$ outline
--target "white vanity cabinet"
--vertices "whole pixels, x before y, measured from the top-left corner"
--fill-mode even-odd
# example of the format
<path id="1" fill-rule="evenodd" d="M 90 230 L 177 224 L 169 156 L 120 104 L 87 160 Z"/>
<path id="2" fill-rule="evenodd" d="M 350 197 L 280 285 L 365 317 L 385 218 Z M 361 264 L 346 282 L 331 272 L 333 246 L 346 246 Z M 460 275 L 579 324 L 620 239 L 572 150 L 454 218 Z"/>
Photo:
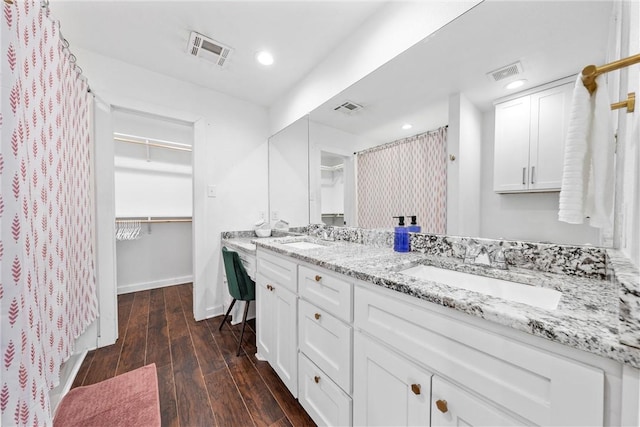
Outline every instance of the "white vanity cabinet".
<path id="1" fill-rule="evenodd" d="M 342 277 L 318 268 L 299 265 L 298 270 L 299 303 L 298 322 L 299 338 L 299 401 L 315 422 L 322 425 L 351 425 L 352 411 L 351 389 L 352 385 L 352 363 L 353 331 L 351 326 L 353 285 Z"/>
<path id="2" fill-rule="evenodd" d="M 495 109 L 494 181 L 494 191 L 500 193 L 521 192 L 558 191 L 561 184 L 564 149 L 564 144 L 568 123 L 573 87 L 573 83 L 567 83 L 496 104 Z"/>
<path id="3" fill-rule="evenodd" d="M 399 294 L 383 289 L 372 289 L 369 284 L 355 287 L 354 298 L 354 327 L 404 355 L 406 359 L 425 367 L 438 376 L 448 378 L 465 388 L 465 395 L 476 396 L 476 407 L 488 406 L 477 413 L 490 412 L 508 414 L 526 424 L 545 425 L 602 425 L 604 418 L 604 371 L 554 354 L 495 333 L 436 310 L 427 303 Z M 354 407 L 360 408 L 362 395 L 355 390 Z M 477 414 L 474 409 L 466 414 Z M 356 355 L 360 351 L 356 342 Z M 400 407 L 395 410 L 402 412 L 404 408 Z M 380 365 L 386 369 L 391 369 L 386 365 Z"/>
<path id="4" fill-rule="evenodd" d="M 291 260 L 258 250 L 257 258 L 256 304 L 257 308 L 257 336 L 256 341 L 259 359 L 267 360 L 293 395 L 297 397 L 298 389 L 297 324 L 297 265 Z"/>
<path id="5" fill-rule="evenodd" d="M 435 375 L 432 379 L 431 410 L 432 416 L 431 426 L 449 426 L 453 427 L 462 426 L 485 426 L 502 427 L 523 426 L 528 425 L 516 419 L 492 405 Z"/>
<path id="6" fill-rule="evenodd" d="M 353 395 L 354 409 L 353 425 L 360 426 L 430 426 L 431 373 L 388 348 L 356 331 L 354 350 L 354 391 Z"/>
<path id="7" fill-rule="evenodd" d="M 258 355 L 266 359 L 316 423 L 323 425 L 542 425 L 584 426 L 621 425 L 637 406 L 631 392 L 620 405 L 625 376 L 638 375 L 636 370 L 607 359 L 537 337 L 404 294 L 352 278 L 259 248 L 257 259 L 257 296 L 258 300 L 257 339 Z"/>

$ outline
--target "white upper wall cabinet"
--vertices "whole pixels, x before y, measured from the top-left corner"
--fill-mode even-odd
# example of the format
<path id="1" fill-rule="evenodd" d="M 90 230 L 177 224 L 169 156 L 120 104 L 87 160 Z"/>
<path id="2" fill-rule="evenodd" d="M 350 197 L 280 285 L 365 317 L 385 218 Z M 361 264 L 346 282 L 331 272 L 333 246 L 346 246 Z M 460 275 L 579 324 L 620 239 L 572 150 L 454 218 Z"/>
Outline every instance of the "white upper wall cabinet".
<path id="1" fill-rule="evenodd" d="M 518 192 L 560 191 L 565 137 L 568 123 L 573 84 L 568 83 L 496 104 L 495 110 L 494 191 L 499 193 Z"/>

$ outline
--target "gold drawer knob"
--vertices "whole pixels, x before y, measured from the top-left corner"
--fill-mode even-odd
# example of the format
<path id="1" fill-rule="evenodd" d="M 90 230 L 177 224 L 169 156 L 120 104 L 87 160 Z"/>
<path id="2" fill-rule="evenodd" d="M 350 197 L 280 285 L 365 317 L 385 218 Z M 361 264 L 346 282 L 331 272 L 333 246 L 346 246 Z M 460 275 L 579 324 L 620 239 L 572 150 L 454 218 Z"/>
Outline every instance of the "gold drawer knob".
<path id="1" fill-rule="evenodd" d="M 323 278 L 319 275 L 316 275 L 315 277 L 315 281 L 318 282 Z"/>
<path id="2" fill-rule="evenodd" d="M 437 408 L 443 413 L 449 412 L 448 411 L 447 400 L 437 400 L 436 403 Z"/>
<path id="3" fill-rule="evenodd" d="M 421 388 L 420 384 L 412 384 L 411 387 L 412 392 L 416 395 L 420 395 L 421 393 Z"/>
<path id="4" fill-rule="evenodd" d="M 320 379 L 320 377 L 318 376 L 314 376 L 314 379 L 315 383 L 319 383 Z"/>
<path id="5" fill-rule="evenodd" d="M 316 320 L 319 320 L 321 316 L 321 314 L 319 313 L 315 313 L 315 314 L 314 316 Z"/>

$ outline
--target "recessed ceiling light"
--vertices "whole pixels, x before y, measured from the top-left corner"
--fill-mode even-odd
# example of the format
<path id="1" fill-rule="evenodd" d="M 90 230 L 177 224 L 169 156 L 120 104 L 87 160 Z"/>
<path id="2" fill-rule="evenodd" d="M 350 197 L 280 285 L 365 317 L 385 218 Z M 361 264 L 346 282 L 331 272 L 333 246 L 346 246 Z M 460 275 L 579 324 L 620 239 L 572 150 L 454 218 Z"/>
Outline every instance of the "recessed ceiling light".
<path id="1" fill-rule="evenodd" d="M 264 65 L 268 66 L 273 64 L 274 63 L 274 59 L 271 53 L 270 53 L 266 51 L 260 51 L 256 56 L 257 61 L 261 64 Z"/>
<path id="2" fill-rule="evenodd" d="M 405 123 L 402 127 L 403 130 L 407 130 L 412 128 L 412 125 L 408 123 Z"/>
<path id="3" fill-rule="evenodd" d="M 511 82 L 505 86 L 505 88 L 511 90 L 511 89 L 515 89 L 520 87 L 523 86 L 526 81 L 527 80 L 522 79 L 520 80 L 516 80 Z"/>

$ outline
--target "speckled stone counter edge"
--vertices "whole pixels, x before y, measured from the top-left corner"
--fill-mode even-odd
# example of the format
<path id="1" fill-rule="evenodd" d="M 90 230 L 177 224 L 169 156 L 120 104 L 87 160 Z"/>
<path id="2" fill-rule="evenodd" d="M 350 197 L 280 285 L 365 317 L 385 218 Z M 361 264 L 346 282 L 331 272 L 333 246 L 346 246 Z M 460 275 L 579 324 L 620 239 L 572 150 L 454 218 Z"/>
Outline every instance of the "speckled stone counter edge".
<path id="1" fill-rule="evenodd" d="M 619 290 L 620 305 L 619 316 L 619 328 L 620 342 L 626 345 L 632 346 L 640 348 L 640 271 L 626 258 L 619 251 L 613 250 L 607 250 L 608 259 L 610 264 L 610 278 Z"/>
<path id="2" fill-rule="evenodd" d="M 437 235 L 422 233 L 411 233 L 411 250 L 432 256 L 464 259 L 466 247 L 471 242 L 483 244 L 491 252 L 500 248 L 504 251 L 505 257 L 509 266 L 538 271 L 603 280 L 607 280 L 619 290 L 619 335 L 621 344 L 640 348 L 640 272 L 619 251 L 588 246 L 575 246 L 544 243 L 499 240 L 454 236 Z M 368 229 L 327 226 L 323 224 L 312 224 L 308 226 L 291 229 L 292 232 L 330 240 L 338 240 L 378 247 L 392 247 L 394 234 L 392 230 Z M 255 238 L 254 231 L 222 232 L 222 239 L 241 238 Z M 282 232 L 282 236 L 289 235 Z"/>
<path id="3" fill-rule="evenodd" d="M 589 246 L 574 246 L 543 243 L 501 240 L 420 233 L 411 233 L 411 250 L 429 255 L 449 257 L 464 259 L 466 248 L 470 242 L 479 243 L 485 246 L 490 253 L 499 249 L 503 250 L 508 265 L 531 270 L 600 279 L 605 279 L 607 271 L 607 254 L 605 249 Z M 341 240 L 378 247 L 392 247 L 394 235 L 393 230 L 365 229 L 350 227 L 337 227 L 320 224 L 311 224 L 306 229 L 304 234 L 332 240 Z"/>

